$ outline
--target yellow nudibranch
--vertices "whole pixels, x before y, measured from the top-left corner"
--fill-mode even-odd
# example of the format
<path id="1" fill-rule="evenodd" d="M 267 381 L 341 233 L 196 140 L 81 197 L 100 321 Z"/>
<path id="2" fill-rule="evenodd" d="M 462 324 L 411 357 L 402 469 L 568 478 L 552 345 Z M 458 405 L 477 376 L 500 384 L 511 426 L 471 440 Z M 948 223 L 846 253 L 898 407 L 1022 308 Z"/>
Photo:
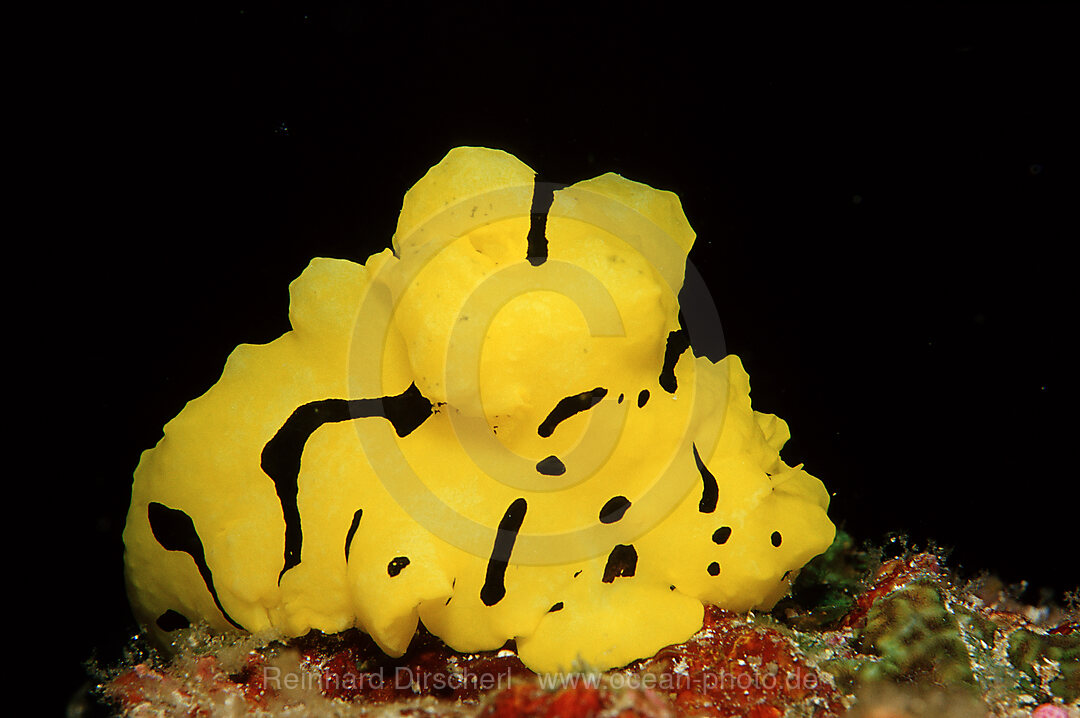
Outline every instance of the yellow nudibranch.
<path id="1" fill-rule="evenodd" d="M 735 355 L 713 362 L 690 351 L 677 300 L 694 235 L 677 196 L 609 173 L 565 188 L 537 181 L 535 172 L 507 152 L 457 147 L 406 193 L 391 250 L 372 255 L 365 265 L 317 257 L 290 286 L 290 332 L 265 345 L 241 345 L 229 356 L 219 381 L 165 426 L 163 440 L 140 458 L 124 535 L 127 588 L 136 618 L 162 639 L 187 622 L 202 621 L 214 629 L 298 635 L 360 628 L 389 655 L 402 655 L 421 622 L 455 651 L 495 650 L 513 638 L 523 663 L 540 672 L 618 667 L 687 639 L 702 626 L 704 602 L 733 610 L 768 609 L 785 594 L 795 573 L 834 539 L 823 483 L 778 456 L 790 433 L 781 418 L 751 410 L 748 376 Z"/>

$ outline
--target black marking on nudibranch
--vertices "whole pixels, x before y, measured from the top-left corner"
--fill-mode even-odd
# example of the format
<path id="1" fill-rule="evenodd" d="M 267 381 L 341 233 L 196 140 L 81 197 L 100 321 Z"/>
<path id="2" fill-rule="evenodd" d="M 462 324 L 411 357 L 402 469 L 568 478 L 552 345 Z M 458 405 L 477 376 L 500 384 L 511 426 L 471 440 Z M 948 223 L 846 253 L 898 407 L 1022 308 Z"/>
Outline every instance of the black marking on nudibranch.
<path id="1" fill-rule="evenodd" d="M 532 266 L 541 266 L 548 259 L 548 240 L 546 236 L 546 228 L 549 211 L 553 203 L 555 190 L 561 187 L 551 183 L 543 182 L 536 178 L 534 185 L 532 201 L 530 211 L 530 226 L 527 238 L 527 259 Z"/>
<path id="2" fill-rule="evenodd" d="M 712 576 L 716 576 L 719 575 L 721 568 L 718 562 L 713 561 L 709 564 L 707 568 L 708 573 Z"/>
<path id="3" fill-rule="evenodd" d="M 409 557 L 403 556 L 398 556 L 390 561 L 387 567 L 387 572 L 390 577 L 395 577 L 399 575 L 403 569 L 407 567 L 410 563 Z"/>
<path id="4" fill-rule="evenodd" d="M 680 357 L 690 347 L 688 334 L 685 329 L 680 328 L 669 333 L 666 344 L 663 366 L 659 379 L 660 386 L 669 393 L 674 394 L 677 389 L 677 380 L 675 374 L 675 367 Z"/>
<path id="5" fill-rule="evenodd" d="M 172 609 L 169 609 L 156 619 L 155 624 L 162 630 L 166 632 L 170 632 L 191 627 L 190 622 L 187 617 Z"/>
<path id="6" fill-rule="evenodd" d="M 348 562 L 350 553 L 350 547 L 363 513 L 363 509 L 358 509 L 354 514 L 346 536 L 344 548 L 346 562 Z"/>
<path id="7" fill-rule="evenodd" d="M 561 611 L 564 607 L 564 603 L 560 601 L 556 603 L 549 609 L 549 613 Z"/>
<path id="8" fill-rule="evenodd" d="M 771 535 L 770 539 L 773 546 L 778 547 L 782 544 L 782 537 L 779 531 L 774 531 Z"/>
<path id="9" fill-rule="evenodd" d="M 591 390 L 562 398 L 538 428 L 538 434 L 542 437 L 546 438 L 551 436 L 558 424 L 576 414 L 591 408 L 600 402 L 606 395 L 608 390 L 602 387 L 598 387 Z"/>
<path id="10" fill-rule="evenodd" d="M 157 502 L 151 502 L 148 506 L 148 518 L 153 535 L 160 545 L 168 551 L 182 551 L 192 557 L 216 605 L 229 623 L 238 629 L 245 630 L 223 608 L 216 591 L 211 571 L 206 561 L 203 545 L 192 520 L 184 511 L 170 508 Z"/>
<path id="11" fill-rule="evenodd" d="M 564 474 L 566 470 L 564 463 L 557 457 L 553 455 L 547 457 L 536 464 L 536 469 L 539 474 L 550 476 L 559 476 Z"/>
<path id="12" fill-rule="evenodd" d="M 701 459 L 696 446 L 692 444 L 693 453 L 695 461 L 703 482 L 702 497 L 699 503 L 699 511 L 702 513 L 712 513 L 716 509 L 718 498 L 718 488 L 716 480 L 704 463 Z"/>
<path id="13" fill-rule="evenodd" d="M 485 580 L 480 592 L 481 601 L 487 606 L 496 605 L 505 595 L 506 591 L 504 582 L 505 574 L 512 550 L 527 510 L 527 501 L 523 498 L 518 498 L 511 503 L 500 522 L 487 568 Z"/>
<path id="14" fill-rule="evenodd" d="M 650 397 L 650 393 L 647 388 L 640 391 L 638 396 L 637 403 L 638 407 L 642 409 L 648 401 Z"/>
<path id="15" fill-rule="evenodd" d="M 633 545 L 625 545 L 619 544 L 614 547 L 608 557 L 602 581 L 606 583 L 612 583 L 617 577 L 631 577 L 635 576 L 638 555 Z"/>
<path id="16" fill-rule="evenodd" d="M 732 531 L 730 527 L 724 526 L 719 528 L 713 533 L 712 538 L 713 542 L 719 545 L 725 544 L 731 536 Z"/>
<path id="17" fill-rule="evenodd" d="M 432 415 L 433 407 L 414 383 L 400 395 L 365 399 L 324 399 L 299 406 L 264 447 L 261 457 L 261 467 L 274 483 L 282 508 L 285 525 L 284 565 L 279 575 L 278 585 L 287 571 L 300 563 L 302 543 L 301 519 L 297 504 L 298 478 L 304 446 L 312 434 L 324 424 L 363 418 L 381 417 L 390 421 L 399 437 L 405 437 Z"/>
<path id="18" fill-rule="evenodd" d="M 620 495 L 612 498 L 602 507 L 599 513 L 599 519 L 601 523 L 606 524 L 614 523 L 622 519 L 627 509 L 631 506 L 631 502 L 625 497 Z"/>

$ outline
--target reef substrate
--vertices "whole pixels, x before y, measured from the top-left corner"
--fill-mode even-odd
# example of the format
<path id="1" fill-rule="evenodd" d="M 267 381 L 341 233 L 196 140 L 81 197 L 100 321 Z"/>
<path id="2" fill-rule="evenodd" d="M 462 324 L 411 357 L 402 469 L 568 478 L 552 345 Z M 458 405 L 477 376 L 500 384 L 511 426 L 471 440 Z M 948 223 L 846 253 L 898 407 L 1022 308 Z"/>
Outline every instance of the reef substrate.
<path id="1" fill-rule="evenodd" d="M 560 675 L 536 675 L 521 663 L 511 642 L 496 652 L 457 654 L 421 628 L 404 657 L 388 659 L 369 637 L 355 630 L 330 636 L 317 633 L 284 643 L 268 637 L 213 635 L 197 625 L 178 631 L 171 659 L 136 643 L 124 665 L 100 674 L 100 697 L 122 716 L 453 716 L 510 717 L 703 716 L 755 718 L 860 716 L 864 718 L 985 717 L 1080 718 L 1080 626 L 1075 599 L 1067 608 L 1025 605 L 995 578 L 960 581 L 937 552 L 900 549 L 896 558 L 884 558 L 882 549 L 861 548 L 841 531 L 831 548 L 803 569 L 791 594 L 768 613 L 739 614 L 709 607 L 702 629 L 689 640 L 618 670 L 591 673 L 585 665 Z"/>

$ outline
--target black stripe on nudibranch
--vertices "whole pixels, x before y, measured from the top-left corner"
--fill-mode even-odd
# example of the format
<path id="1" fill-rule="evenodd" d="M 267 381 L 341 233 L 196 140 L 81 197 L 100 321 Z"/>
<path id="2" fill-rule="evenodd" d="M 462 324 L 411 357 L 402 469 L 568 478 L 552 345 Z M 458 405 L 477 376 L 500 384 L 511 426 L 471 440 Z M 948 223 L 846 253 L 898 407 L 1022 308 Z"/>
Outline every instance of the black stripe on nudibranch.
<path id="1" fill-rule="evenodd" d="M 536 464 L 536 469 L 539 474 L 550 476 L 559 476 L 564 474 L 566 470 L 564 463 L 557 457 L 553 455 L 547 457 Z"/>
<path id="2" fill-rule="evenodd" d="M 631 577 L 635 575 L 638 556 L 636 550 L 633 545 L 619 545 L 614 546 L 608 557 L 602 581 L 606 583 L 612 583 L 617 577 Z"/>
<path id="3" fill-rule="evenodd" d="M 187 617 L 172 609 L 168 609 L 156 619 L 155 624 L 162 630 L 166 632 L 170 632 L 190 627 L 190 622 Z"/>
<path id="4" fill-rule="evenodd" d="M 523 498 L 518 498 L 510 504 L 499 524 L 491 555 L 488 562 L 485 580 L 480 592 L 480 598 L 486 606 L 496 605 L 505 595 L 506 591 L 504 581 L 507 568 L 513 547 L 527 510 L 527 501 Z"/>
<path id="5" fill-rule="evenodd" d="M 410 559 L 405 556 L 398 556 L 390 561 L 387 568 L 387 572 L 390 577 L 395 577 L 399 575 L 403 569 L 407 567 L 410 563 Z"/>
<path id="6" fill-rule="evenodd" d="M 358 509 L 354 514 L 345 539 L 344 549 L 346 562 L 348 562 L 350 553 L 350 546 L 360 522 L 363 513 L 363 509 Z"/>
<path id="7" fill-rule="evenodd" d="M 556 406 L 538 428 L 538 434 L 542 437 L 546 438 L 551 436 L 558 424 L 576 414 L 592 408 L 606 396 L 608 389 L 601 387 L 597 388 L 561 399 Z"/>
<path id="8" fill-rule="evenodd" d="M 696 446 L 692 444 L 694 458 L 703 483 L 702 497 L 699 503 L 699 511 L 702 513 L 712 513 L 716 509 L 718 498 L 718 488 L 716 480 L 704 463 L 701 459 Z"/>
<path id="9" fill-rule="evenodd" d="M 393 425 L 398 436 L 405 437 L 422 424 L 433 413 L 433 406 L 413 383 L 400 395 L 365 399 L 327 399 L 311 402 L 298 407 L 264 447 L 261 457 L 261 467 L 274 483 L 282 508 L 285 525 L 284 564 L 278 579 L 278 585 L 285 572 L 300 563 L 302 542 L 301 519 L 297 504 L 298 478 L 304 446 L 312 434 L 324 424 L 373 417 L 385 418 Z"/>
<path id="10" fill-rule="evenodd" d="M 184 511 L 170 508 L 157 502 L 151 502 L 148 506 L 148 518 L 153 535 L 160 545 L 168 551 L 181 551 L 191 556 L 202 578 L 216 605 L 229 623 L 241 630 L 245 629 L 232 618 L 222 606 L 215 589 L 211 571 L 206 561 L 203 545 L 192 520 Z"/>
<path id="11" fill-rule="evenodd" d="M 530 213 L 530 226 L 527 238 L 527 259 L 532 266 L 541 266 L 548 259 L 548 240 L 546 234 L 548 214 L 553 203 L 555 189 L 561 189 L 560 185 L 542 181 L 536 177 L 534 184 Z"/>
<path id="12" fill-rule="evenodd" d="M 602 524 L 610 524 L 621 520 L 627 509 L 631 506 L 631 502 L 625 497 L 620 495 L 612 498 L 602 507 L 599 513 L 599 519 Z"/>
<path id="13" fill-rule="evenodd" d="M 689 347 L 689 336 L 685 329 L 680 328 L 669 333 L 666 344 L 663 365 L 659 378 L 659 384 L 666 391 L 673 394 L 677 389 L 677 380 L 675 374 L 675 367 L 680 357 Z"/>

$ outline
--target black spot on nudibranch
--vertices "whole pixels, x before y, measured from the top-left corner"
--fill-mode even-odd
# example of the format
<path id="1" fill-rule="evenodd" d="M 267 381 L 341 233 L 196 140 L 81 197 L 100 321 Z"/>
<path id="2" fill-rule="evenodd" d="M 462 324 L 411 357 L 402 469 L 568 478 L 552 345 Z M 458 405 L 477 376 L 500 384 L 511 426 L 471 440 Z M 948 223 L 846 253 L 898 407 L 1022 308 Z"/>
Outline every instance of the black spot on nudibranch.
<path id="1" fill-rule="evenodd" d="M 770 539 L 771 543 L 774 547 L 779 547 L 782 542 L 782 537 L 779 531 L 774 531 L 771 535 Z"/>
<path id="2" fill-rule="evenodd" d="M 485 580 L 480 593 L 481 601 L 487 606 L 496 605 L 505 595 L 506 591 L 504 583 L 506 569 L 519 531 L 527 510 L 527 501 L 523 498 L 518 498 L 509 505 L 500 522 L 487 568 Z"/>
<path id="3" fill-rule="evenodd" d="M 215 589 L 212 574 L 206 561 L 203 545 L 192 520 L 184 511 L 170 508 L 157 502 L 151 502 L 148 506 L 148 518 L 153 535 L 160 545 L 168 551 L 181 551 L 191 556 L 202 578 L 216 605 L 229 623 L 240 630 L 245 630 L 223 608 Z"/>
<path id="4" fill-rule="evenodd" d="M 711 562 L 706 569 L 711 576 L 715 576 L 719 575 L 721 568 L 718 562 Z"/>
<path id="5" fill-rule="evenodd" d="M 650 397 L 650 392 L 646 389 L 642 389 L 638 396 L 637 403 L 639 408 L 643 408 L 648 401 Z"/>
<path id="6" fill-rule="evenodd" d="M 155 621 L 156 625 L 163 631 L 170 632 L 191 627 L 190 622 L 187 617 L 172 609 L 168 609 L 165 613 L 161 614 Z"/>
<path id="7" fill-rule="evenodd" d="M 620 404 L 623 402 L 624 398 L 624 394 L 620 394 L 618 398 L 618 403 Z"/>
<path id="8" fill-rule="evenodd" d="M 552 455 L 547 457 L 536 464 L 536 469 L 539 474 L 550 476 L 559 476 L 564 474 L 566 470 L 564 463 L 557 457 Z"/>
<path id="9" fill-rule="evenodd" d="M 730 527 L 725 526 L 719 528 L 713 533 L 712 538 L 713 542 L 719 545 L 722 545 L 726 543 L 730 537 L 732 531 Z"/>
<path id="10" fill-rule="evenodd" d="M 527 238 L 527 259 L 532 266 L 539 266 L 545 262 L 548 256 L 548 241 L 546 235 L 546 227 L 549 210 L 553 203 L 555 190 L 561 187 L 551 183 L 543 182 L 537 177 L 534 181 L 533 197 L 530 212 L 530 226 Z"/>
<path id="11" fill-rule="evenodd" d="M 285 525 L 284 565 L 278 579 L 278 584 L 287 571 L 300 563 L 302 542 L 301 519 L 297 504 L 298 482 L 302 453 L 307 440 L 321 425 L 363 418 L 381 417 L 391 422 L 398 436 L 405 437 L 432 415 L 433 407 L 414 383 L 400 395 L 365 399 L 324 399 L 299 406 L 264 447 L 261 457 L 261 468 L 274 483 L 282 508 Z"/>
<path id="12" fill-rule="evenodd" d="M 551 436 L 558 424 L 576 414 L 591 408 L 600 402 L 606 395 L 608 390 L 602 387 L 598 387 L 588 391 L 563 398 L 544 420 L 538 429 L 538 434 L 542 437 L 546 438 Z"/>
<path id="13" fill-rule="evenodd" d="M 632 503 L 625 496 L 616 496 L 607 501 L 601 509 L 599 515 L 600 522 L 604 524 L 610 524 L 620 520 Z"/>
<path id="14" fill-rule="evenodd" d="M 716 509 L 718 498 L 718 488 L 716 480 L 704 463 L 701 459 L 697 449 L 696 445 L 692 445 L 693 454 L 699 472 L 702 478 L 703 484 L 702 497 L 699 503 L 699 511 L 702 513 L 712 513 Z"/>
<path id="15" fill-rule="evenodd" d="M 563 610 L 565 604 L 561 601 L 556 603 L 549 609 L 549 613 L 553 612 L 557 612 Z"/>
<path id="16" fill-rule="evenodd" d="M 619 545 L 614 546 L 608 557 L 602 581 L 606 583 L 612 583 L 617 577 L 631 577 L 635 576 L 638 555 L 633 545 Z"/>
<path id="17" fill-rule="evenodd" d="M 675 367 L 680 357 L 690 347 L 688 334 L 685 329 L 680 328 L 669 333 L 666 344 L 663 366 L 659 379 L 660 386 L 669 393 L 674 394 L 677 389 L 677 380 L 675 374 Z"/>
<path id="18" fill-rule="evenodd" d="M 387 567 L 387 572 L 390 577 L 395 577 L 399 575 L 403 569 L 407 567 L 410 563 L 409 557 L 403 556 L 398 556 L 390 561 Z"/>
<path id="19" fill-rule="evenodd" d="M 350 546 L 361 519 L 363 513 L 363 509 L 358 509 L 354 514 L 345 539 L 344 552 L 345 550 L 345 559 L 348 563 L 350 552 Z"/>

